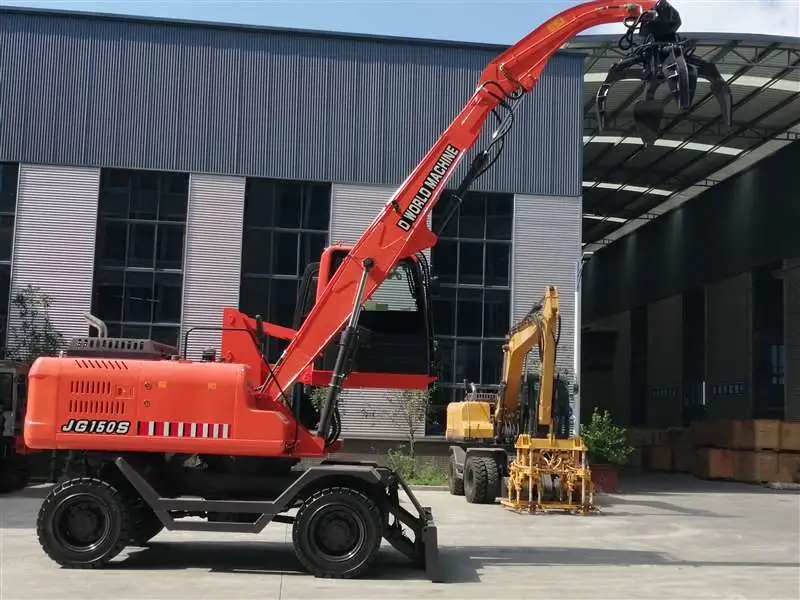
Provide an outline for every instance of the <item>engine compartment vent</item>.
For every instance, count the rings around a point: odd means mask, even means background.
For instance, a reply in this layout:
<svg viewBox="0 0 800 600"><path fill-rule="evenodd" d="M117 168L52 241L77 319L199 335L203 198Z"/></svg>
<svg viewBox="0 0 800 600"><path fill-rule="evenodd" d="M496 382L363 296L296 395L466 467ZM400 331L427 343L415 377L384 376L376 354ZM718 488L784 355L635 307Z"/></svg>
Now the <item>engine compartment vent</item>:
<svg viewBox="0 0 800 600"><path fill-rule="evenodd" d="M72 380L70 383L70 393L74 395L103 395L110 396L112 392L112 385L110 381L88 380Z"/></svg>
<svg viewBox="0 0 800 600"><path fill-rule="evenodd" d="M89 416L95 416L99 415L108 416L115 416L125 414L127 408L125 402L121 400L101 399L92 399L70 398L68 405L68 410L72 415Z"/></svg>

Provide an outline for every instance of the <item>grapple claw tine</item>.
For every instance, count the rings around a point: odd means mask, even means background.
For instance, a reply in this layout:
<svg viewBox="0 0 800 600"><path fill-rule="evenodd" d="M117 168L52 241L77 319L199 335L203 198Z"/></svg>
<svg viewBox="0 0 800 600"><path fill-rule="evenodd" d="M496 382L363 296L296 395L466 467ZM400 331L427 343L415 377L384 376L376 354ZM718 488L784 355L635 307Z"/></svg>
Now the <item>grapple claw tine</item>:
<svg viewBox="0 0 800 600"><path fill-rule="evenodd" d="M691 56L687 59L689 64L696 69L697 78L702 78L710 82L712 92L721 109L725 123L728 128L732 128L732 108L733 104L732 93L729 86L715 65L697 57Z"/></svg>
<svg viewBox="0 0 800 600"><path fill-rule="evenodd" d="M641 80L644 76L644 71L642 67L632 67L639 59L625 59L614 66L610 69L606 78L599 88L596 94L595 110L598 122L598 130L603 131L605 124L605 116L608 94L613 85L622 80L629 79L637 79Z"/></svg>
<svg viewBox="0 0 800 600"><path fill-rule="evenodd" d="M642 140L645 147L651 146L659 137L659 127L663 116L664 108L663 101L643 99L636 102L633 107L634 121L637 131Z"/></svg>
<svg viewBox="0 0 800 600"><path fill-rule="evenodd" d="M729 128L732 124L733 103L730 89L714 65L694 56L695 44L690 40L683 39L676 33L682 23L680 15L667 0L659 0L654 9L641 18L626 24L627 30L619 42L619 48L628 54L611 68L605 81L598 90L596 97L596 108L599 131L604 126L607 95L612 85L622 79L637 77L648 86L645 96L633 107L635 126L645 145L649 146L658 139L659 127L664 110L664 103L655 100L655 91L662 83L667 82L670 90L669 98L676 103L680 111L686 112L693 106L698 76L707 79L711 84L713 93L720 106ZM643 42L637 42L634 38L637 32Z"/></svg>

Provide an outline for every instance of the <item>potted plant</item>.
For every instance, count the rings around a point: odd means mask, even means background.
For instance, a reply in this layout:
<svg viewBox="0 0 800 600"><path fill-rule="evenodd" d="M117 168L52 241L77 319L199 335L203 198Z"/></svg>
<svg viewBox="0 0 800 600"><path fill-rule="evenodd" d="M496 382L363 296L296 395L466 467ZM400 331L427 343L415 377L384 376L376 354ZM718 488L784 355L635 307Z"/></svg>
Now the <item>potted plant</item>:
<svg viewBox="0 0 800 600"><path fill-rule="evenodd" d="M587 447L588 460L592 474L592 482L596 491L611 493L618 491L619 487L619 476L618 467L626 462L633 450L627 442L625 428L615 425L610 414L604 409L595 408L589 422L581 428L580 435Z"/></svg>

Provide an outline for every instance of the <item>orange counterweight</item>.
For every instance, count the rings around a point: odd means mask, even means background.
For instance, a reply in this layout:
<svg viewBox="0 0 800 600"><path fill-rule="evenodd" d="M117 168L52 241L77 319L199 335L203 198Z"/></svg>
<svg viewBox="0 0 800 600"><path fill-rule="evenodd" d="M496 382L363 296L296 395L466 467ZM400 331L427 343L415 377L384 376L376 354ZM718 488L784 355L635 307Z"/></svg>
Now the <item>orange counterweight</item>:
<svg viewBox="0 0 800 600"><path fill-rule="evenodd" d="M29 447L36 449L84 450L131 452L166 452L280 456L291 450L293 439L309 446L307 452L294 450L294 456L322 454L321 444L297 427L289 412L278 406L259 408L256 401L258 396L248 381L247 366L240 364L161 360L100 359L77 357L71 359L42 357L33 364L29 374L29 399L24 428L25 441Z"/></svg>

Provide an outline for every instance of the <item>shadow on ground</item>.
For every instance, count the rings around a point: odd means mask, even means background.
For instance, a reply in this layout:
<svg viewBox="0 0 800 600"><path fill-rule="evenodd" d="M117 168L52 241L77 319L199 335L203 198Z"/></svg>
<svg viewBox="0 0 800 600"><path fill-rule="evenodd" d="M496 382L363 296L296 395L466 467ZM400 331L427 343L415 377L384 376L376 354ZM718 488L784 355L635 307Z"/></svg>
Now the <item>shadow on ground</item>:
<svg viewBox="0 0 800 600"><path fill-rule="evenodd" d="M780 567L796 569L800 566L799 562L763 562L687 561L654 551L556 547L456 547L440 548L440 564L446 583L480 583L480 572L488 567L586 566L612 566L755 567ZM106 568L116 570L139 570L144 571L186 569L204 569L210 572L264 575L284 574L308 577L295 557L290 545L271 542L153 542L150 547L132 551L123 559L112 563ZM373 569L361 578L368 580L426 580L425 571L412 568L401 556L390 549L384 547L380 552Z"/></svg>
<svg viewBox="0 0 800 600"><path fill-rule="evenodd" d="M625 495L639 494L650 495L678 495L695 493L712 494L798 494L798 489L773 489L764 485L724 480L710 480L700 479L690 474L678 473L652 473L623 470L620 474L620 494Z"/></svg>

